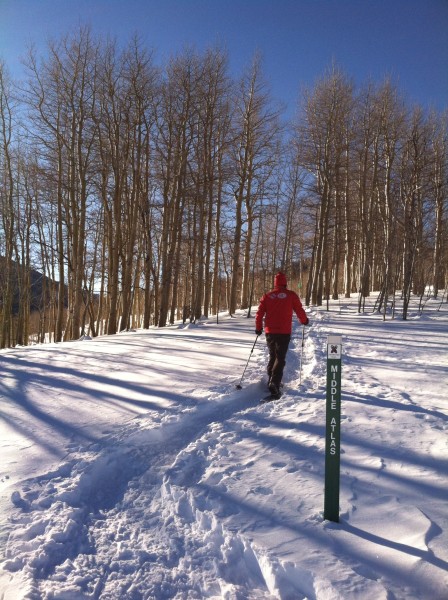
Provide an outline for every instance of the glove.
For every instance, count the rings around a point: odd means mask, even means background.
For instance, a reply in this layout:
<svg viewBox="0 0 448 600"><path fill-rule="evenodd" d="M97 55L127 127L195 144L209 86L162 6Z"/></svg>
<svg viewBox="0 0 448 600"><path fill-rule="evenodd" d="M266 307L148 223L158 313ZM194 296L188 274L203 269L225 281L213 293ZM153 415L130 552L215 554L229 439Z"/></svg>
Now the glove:
<svg viewBox="0 0 448 600"><path fill-rule="evenodd" d="M306 326L309 325L310 321L309 322L309 318L307 318L305 323L302 324Z"/></svg>
<svg viewBox="0 0 448 600"><path fill-rule="evenodd" d="M263 330L262 329L258 329L256 330L255 331L256 335L259 336L263 333Z"/></svg>

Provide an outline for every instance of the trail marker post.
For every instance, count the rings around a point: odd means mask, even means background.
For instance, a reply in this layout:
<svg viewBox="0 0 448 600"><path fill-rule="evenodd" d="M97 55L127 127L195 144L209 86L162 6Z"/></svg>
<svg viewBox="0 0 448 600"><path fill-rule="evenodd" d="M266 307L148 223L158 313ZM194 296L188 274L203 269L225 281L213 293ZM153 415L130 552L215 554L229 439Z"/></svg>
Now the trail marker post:
<svg viewBox="0 0 448 600"><path fill-rule="evenodd" d="M327 375L326 398L326 434L325 457L325 487L324 510L324 519L339 523L340 462L340 432L341 410L341 373L342 351L342 336L336 335L329 335L327 339Z"/></svg>

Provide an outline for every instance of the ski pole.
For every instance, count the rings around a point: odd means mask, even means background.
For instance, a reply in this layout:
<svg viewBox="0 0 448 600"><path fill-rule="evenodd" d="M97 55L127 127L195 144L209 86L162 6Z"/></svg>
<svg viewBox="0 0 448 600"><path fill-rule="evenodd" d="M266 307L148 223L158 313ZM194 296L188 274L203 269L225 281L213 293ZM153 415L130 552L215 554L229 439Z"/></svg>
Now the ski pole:
<svg viewBox="0 0 448 600"><path fill-rule="evenodd" d="M249 363L250 359L255 347L256 343L258 339L259 335L257 335L255 341L253 345L248 359L242 375L241 378L240 383L236 385L236 389L240 390L241 389L242 389L241 383L244 377L245 372Z"/></svg>
<svg viewBox="0 0 448 600"><path fill-rule="evenodd" d="M302 371L303 350L304 348L304 339L305 325L303 325L302 328L302 337L301 346L300 365L299 383L299 387L301 385Z"/></svg>

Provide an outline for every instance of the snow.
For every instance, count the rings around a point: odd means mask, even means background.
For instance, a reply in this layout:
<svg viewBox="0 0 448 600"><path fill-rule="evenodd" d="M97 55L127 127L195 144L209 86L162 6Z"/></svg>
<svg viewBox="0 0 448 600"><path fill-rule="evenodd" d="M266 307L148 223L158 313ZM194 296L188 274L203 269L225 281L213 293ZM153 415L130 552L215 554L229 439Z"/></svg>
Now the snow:
<svg viewBox="0 0 448 600"><path fill-rule="evenodd" d="M204 320L195 325L155 328L72 342L0 351L1 452L0 485L1 599L115 600L224 598L228 599L337 600L447 599L448 595L448 463L447 459L448 369L448 305L429 300L419 315L414 302L410 321L386 320L370 312L358 315L356 297L331 304L331 311L309 309L300 386L301 326L296 322L287 359L282 400L259 405L258 400L266 393L264 340L260 338L251 357L240 390L236 390L254 342L254 320L243 315ZM340 524L323 519L326 345L328 334L343 335Z"/></svg>

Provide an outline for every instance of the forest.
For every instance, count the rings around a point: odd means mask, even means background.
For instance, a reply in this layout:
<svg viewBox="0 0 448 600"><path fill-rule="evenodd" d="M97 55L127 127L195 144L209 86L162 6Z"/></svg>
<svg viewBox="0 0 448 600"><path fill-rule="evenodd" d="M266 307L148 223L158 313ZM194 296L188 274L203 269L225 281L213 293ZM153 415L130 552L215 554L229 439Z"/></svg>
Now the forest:
<svg viewBox="0 0 448 600"><path fill-rule="evenodd" d="M376 294L375 309L385 318L407 318L410 294L442 296L448 284L447 155L447 114L409 104L390 78L357 84L334 63L309 87L301 89L293 119L285 120L283 107L272 96L258 54L239 77L230 76L228 53L218 46L204 51L186 49L160 64L136 36L122 49L112 40L97 39L88 26L49 42L43 57L30 48L25 59L26 76L19 82L13 81L4 62L0 61L0 348L77 339L82 335L114 334L131 328L169 325L180 319L188 323L226 310L231 316L239 309L249 309L272 284L274 273L281 268L305 305L318 305L356 293L360 312L368 295ZM400 313L395 315L395 296L402 298Z"/></svg>

